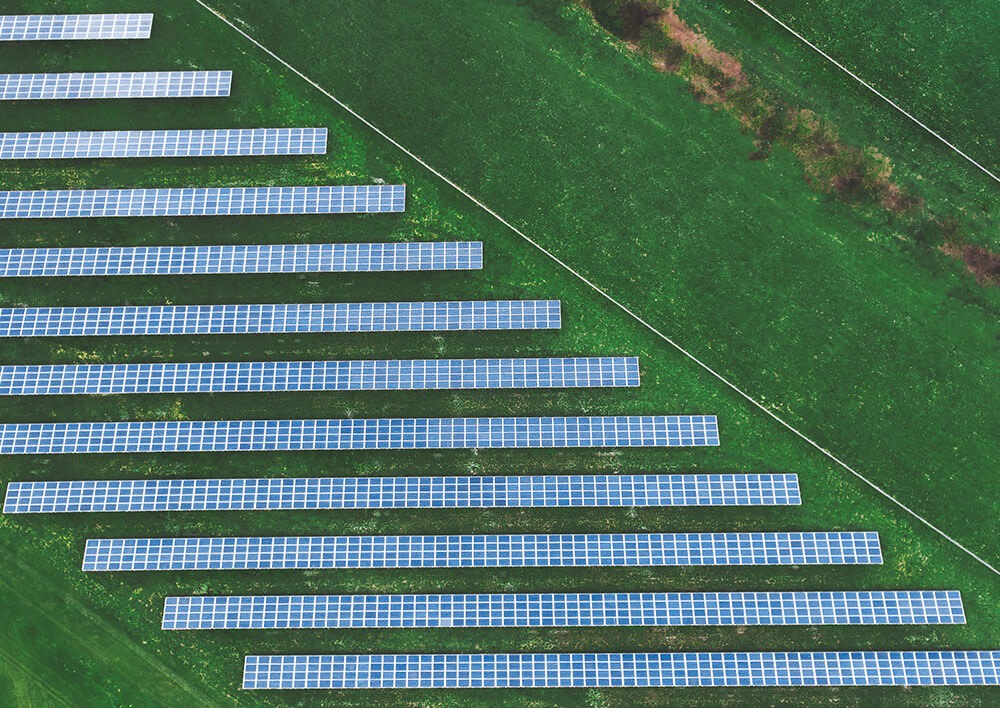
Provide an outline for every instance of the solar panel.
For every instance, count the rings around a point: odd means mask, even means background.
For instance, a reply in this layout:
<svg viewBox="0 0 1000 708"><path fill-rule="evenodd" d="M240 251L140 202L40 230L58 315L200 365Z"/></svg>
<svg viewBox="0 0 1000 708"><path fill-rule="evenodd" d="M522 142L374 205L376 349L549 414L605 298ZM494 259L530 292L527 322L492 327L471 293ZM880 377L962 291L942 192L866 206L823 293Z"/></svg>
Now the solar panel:
<svg viewBox="0 0 1000 708"><path fill-rule="evenodd" d="M86 40L145 39L150 38L153 14L79 14L77 15L0 15L0 41Z"/></svg>
<svg viewBox="0 0 1000 708"><path fill-rule="evenodd" d="M748 652L609 654L478 654L372 655L296 655L246 656L243 689L493 688L760 686L1000 686L1000 651L861 651L857 652Z"/></svg>
<svg viewBox="0 0 1000 708"><path fill-rule="evenodd" d="M327 128L262 128L256 129L49 132L18 132L0 133L0 160L49 159L128 158L299 155L325 154L327 149Z"/></svg>
<svg viewBox="0 0 1000 708"><path fill-rule="evenodd" d="M43 218L149 217L334 214L387 213L405 211L405 185L361 185L357 186L314 186L76 190L10 191L0 193L0 219Z"/></svg>
<svg viewBox="0 0 1000 708"><path fill-rule="evenodd" d="M231 334L334 332L347 333L372 332L559 329L561 325L560 301L457 301L453 302L413 302L221 305L76 307L0 308L0 337L169 335L190 334L218 335Z"/></svg>
<svg viewBox="0 0 1000 708"><path fill-rule="evenodd" d="M83 571L224 570L371 568L484 568L517 567L803 565L881 564L882 560L877 532L771 532L767 533L682 533L420 536L286 537L88 539L83 560Z"/></svg>
<svg viewBox="0 0 1000 708"><path fill-rule="evenodd" d="M406 243L364 243L213 246L0 249L0 277L151 275L409 271L482 269L482 242L410 242Z"/></svg>
<svg viewBox="0 0 1000 708"><path fill-rule="evenodd" d="M308 509L586 507L770 505L791 505L801 503L797 477L792 474L750 474L742 475L587 475L474 477L293 478L45 481L8 483L3 513L42 513Z"/></svg>
<svg viewBox="0 0 1000 708"><path fill-rule="evenodd" d="M510 389L573 387L634 387L639 385L638 359L632 357L582 358L562 359L482 359L188 363L175 364L23 365L0 366L0 395L51 395L230 392L487 389Z"/></svg>
<svg viewBox="0 0 1000 708"><path fill-rule="evenodd" d="M443 449L712 446L719 444L716 416L595 416L591 417L429 418L179 421L0 424L0 454L62 454L154 452L401 449Z"/></svg>
<svg viewBox="0 0 1000 708"><path fill-rule="evenodd" d="M229 97L232 77L232 71L168 71L160 72L57 73L13 74L0 74L0 101L33 100L70 100L91 99Z"/></svg>
<svg viewBox="0 0 1000 708"><path fill-rule="evenodd" d="M482 627L712 626L787 625L864 625L965 624L960 592L954 591L842 591L833 592L637 593L581 593L509 594L220 596L166 597L162 623L163 630L404 628Z"/></svg>

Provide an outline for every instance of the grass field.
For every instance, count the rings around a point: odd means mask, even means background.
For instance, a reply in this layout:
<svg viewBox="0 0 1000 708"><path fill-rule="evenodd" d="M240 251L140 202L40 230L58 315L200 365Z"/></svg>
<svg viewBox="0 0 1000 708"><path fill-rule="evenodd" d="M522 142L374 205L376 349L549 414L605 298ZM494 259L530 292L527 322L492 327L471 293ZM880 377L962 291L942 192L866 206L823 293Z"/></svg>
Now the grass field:
<svg viewBox="0 0 1000 708"><path fill-rule="evenodd" d="M845 2L839 4L770 2L765 5L776 14L980 162L996 174L996 145L1000 137L995 121L988 120L997 100L974 85L994 85L1000 76L1000 65L987 37L1000 25L1000 14L992 3L981 1L955 4L930 10L924 1L902 0L879 4L878 21L858 22L869 11L865 3ZM748 71L766 81L766 86L796 103L833 119L842 137L855 144L873 146L894 160L894 176L904 188L920 191L930 207L941 214L980 222L974 238L998 248L998 195L995 183L875 96L743 0L685 0L677 5L679 15L705 31L720 49L736 54ZM962 30L941 31L942 23Z"/></svg>
<svg viewBox="0 0 1000 708"><path fill-rule="evenodd" d="M995 120L996 97L990 93L1000 72L1000 58L994 50L994 38L1000 30L1000 14L994 4L980 0L942 5L924 0L896 0L880 4L878 21L857 22L865 3L850 2L833 4L816 1L769 0L765 7L798 31L943 135L996 174L1000 167L1000 129ZM741 0L721 4L733 10L741 5ZM740 12L748 26L753 20L750 13Z"/></svg>
<svg viewBox="0 0 1000 708"><path fill-rule="evenodd" d="M0 222L0 246L483 239L487 249L483 272L445 275L261 276L16 282L0 283L0 305L337 301L558 297L564 304L564 329L537 333L16 340L0 346L1 362L164 361L503 355L639 354L643 388L625 391L154 396L0 400L2 421L289 417L706 412L720 415L723 445L706 451L217 454L4 458L0 479L640 471L788 471L800 474L805 503L793 509L300 513L38 517L0 520L5 569L0 585L7 610L0 618L0 705L366 704L435 705L643 705L783 702L849 705L986 705L983 690L587 691L246 694L237 690L244 653L321 652L925 648L991 648L998 642L1000 594L995 576L789 434L535 250L267 58L193 1L158 6L153 41L124 45L17 46L0 53L0 71L234 69L234 96L219 100L10 106L2 115L2 130L323 125L331 128L330 155L306 159L58 162L0 165L3 188L407 182L408 212L401 216ZM751 162L752 141L729 116L693 101L681 79L660 74L600 29L578 5L551 1L468 3L341 1L332 13L328 2L218 1L214 6L464 186L764 403L992 562L998 561L995 487L1000 451L997 418L998 290L981 287L950 257L913 248L892 218L877 223L808 189L795 158L778 150L765 162ZM962 627L372 631L163 633L158 629L163 595L180 593L573 590L956 588L963 592L970 624ZM91 575L78 572L83 541L92 536L642 530L878 530L887 562L874 568L684 569ZM736 1L721 4L684 2L680 9L771 86L842 125L845 138L879 147L932 202L978 212L979 240L995 240L996 190L884 107L878 107ZM130 2L75 2L71 11L138 11ZM23 2L12 12L46 11L43 3ZM951 99L944 91L927 99L929 111ZM884 12L902 14L915 3L898 0ZM913 58L929 78L938 68Z"/></svg>

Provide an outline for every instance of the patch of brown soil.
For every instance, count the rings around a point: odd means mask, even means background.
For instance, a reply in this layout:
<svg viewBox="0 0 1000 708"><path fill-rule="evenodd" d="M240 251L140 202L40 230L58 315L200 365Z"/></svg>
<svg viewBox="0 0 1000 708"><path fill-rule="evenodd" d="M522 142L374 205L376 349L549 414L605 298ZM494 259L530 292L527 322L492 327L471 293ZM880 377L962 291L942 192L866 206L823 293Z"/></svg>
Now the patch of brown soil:
<svg viewBox="0 0 1000 708"><path fill-rule="evenodd" d="M1000 253L994 253L981 246L953 241L948 241L940 248L943 252L953 257L961 259L967 268L977 279L981 283L985 285L1000 285Z"/></svg>
<svg viewBox="0 0 1000 708"><path fill-rule="evenodd" d="M621 25L620 37L628 41L635 41L639 40L644 30L650 26L652 20L661 15L662 9L654 4L647 2L627 2L619 9L619 17Z"/></svg>
<svg viewBox="0 0 1000 708"><path fill-rule="evenodd" d="M706 36L696 31L677 15L673 5L669 5L660 15L659 19L671 39L679 45L689 55L698 59L706 65L715 69L724 77L734 84L741 84L745 83L746 78L743 72L741 63L734 57L717 49Z"/></svg>

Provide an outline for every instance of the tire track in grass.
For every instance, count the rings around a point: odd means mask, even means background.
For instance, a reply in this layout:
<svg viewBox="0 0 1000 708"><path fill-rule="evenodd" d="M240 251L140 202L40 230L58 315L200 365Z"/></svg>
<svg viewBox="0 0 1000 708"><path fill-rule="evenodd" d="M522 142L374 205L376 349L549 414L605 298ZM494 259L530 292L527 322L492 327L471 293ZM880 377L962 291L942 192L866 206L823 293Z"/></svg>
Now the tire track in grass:
<svg viewBox="0 0 1000 708"><path fill-rule="evenodd" d="M5 669L7 669L10 676L10 669L18 671L28 679L34 679L34 684L57 704L74 708L77 704L65 695L54 688L51 682L39 679L43 673L51 673L48 667L39 661L31 662L37 665L33 668L4 649L0 648L0 658ZM15 685L15 696L19 695Z"/></svg>
<svg viewBox="0 0 1000 708"><path fill-rule="evenodd" d="M97 626L104 632L125 644L130 652L145 664L146 669L160 675L192 698L192 705L210 705L215 702L177 673L170 669L152 654L126 635L120 629L72 595L55 590L61 600L75 612ZM61 622L52 614L41 608L42 614L60 631L66 635L72 637L94 655L102 656L102 642L86 639L65 622ZM8 554L7 568L16 567L17 577L28 578L39 584L48 585L47 579L33 567L26 563L15 553ZM31 595L23 593L23 589L8 580L8 576L0 575L0 583L11 592L24 599L26 603L31 604ZM64 700L69 705L75 705L74 701Z"/></svg>

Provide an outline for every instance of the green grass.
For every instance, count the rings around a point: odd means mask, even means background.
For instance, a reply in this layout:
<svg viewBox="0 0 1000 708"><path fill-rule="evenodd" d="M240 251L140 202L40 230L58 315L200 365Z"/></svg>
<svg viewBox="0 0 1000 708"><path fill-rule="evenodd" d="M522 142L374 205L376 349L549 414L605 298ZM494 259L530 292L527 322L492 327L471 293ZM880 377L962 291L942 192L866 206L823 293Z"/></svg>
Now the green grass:
<svg viewBox="0 0 1000 708"><path fill-rule="evenodd" d="M353 416L715 412L721 417L723 445L715 450L527 451L38 457L8 457L0 463L1 479L633 471L795 471L801 476L805 504L789 509L164 514L2 518L0 532L6 563L0 591L9 609L0 619L1 703L90 705L215 704L624 705L790 702L811 704L976 705L989 702L984 690L584 691L249 694L237 691L243 654L297 652L962 648L995 647L1000 616L996 578L780 428L486 215L271 62L192 1L159 6L154 41L132 45L17 46L0 54L0 70L233 68L234 96L226 100L18 105L4 110L3 130L327 124L332 130L329 156L312 159L81 162L0 166L4 188L406 181L410 194L407 213L400 216L4 222L0 245L161 244L474 238L486 242L486 270L469 274L98 279L0 282L2 305L337 301L511 297L563 299L564 327L560 332L41 340L4 342L2 362L141 361L634 353L642 358L643 387L628 391L151 396L0 401L4 421ZM747 161L753 143L725 115L693 102L680 80L658 74L607 37L576 7L554 3L340 2L333 22L320 24L328 3L217 2L261 39L750 392L979 552L995 560L996 503L985 491L994 482L998 463L995 291L981 289L948 258L915 253L892 223L864 223L856 214L809 191L792 156L778 151L765 163ZM902 588L961 589L970 623L962 627L522 630L489 630L163 633L157 628L164 594L432 591ZM94 536L665 530L870 529L880 532L887 563L871 568L804 568L133 574L84 576L79 570L83 541ZM938 154L934 174L962 174L936 197L973 205L979 194L958 163ZM133 2L79 3L73 10L136 11ZM834 119L853 113L855 98L828 99ZM892 115L867 106L877 125L906 133ZM762 48L746 40L748 57Z"/></svg>
<svg viewBox="0 0 1000 708"><path fill-rule="evenodd" d="M1000 61L988 38L1000 24L1000 10L987 0L976 0L928 9L928 3L920 0L891 0L879 4L876 15L865 2L787 2L781 0L765 6L996 174L998 130L993 116L999 104L995 96L972 87L994 85L1000 78ZM719 48L738 57L748 71L764 80L767 87L794 104L834 120L843 139L858 146L874 146L894 161L893 177L904 189L921 194L934 214L964 222L967 239L1000 249L1000 197L995 182L743 0L682 0L676 4L679 15L708 34ZM905 231L906 227L891 220L876 225Z"/></svg>
<svg viewBox="0 0 1000 708"><path fill-rule="evenodd" d="M863 2L839 2L768 0L766 8L966 152L996 174L1000 169L1000 128L995 120L997 100L994 88L1000 73L1000 55L995 50L995 38L1000 29L1000 7L987 0L940 4L925 0L891 0L879 4L877 15L865 15L869 5ZM727 17L748 12L739 8L743 0L726 3Z"/></svg>

